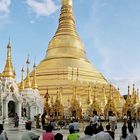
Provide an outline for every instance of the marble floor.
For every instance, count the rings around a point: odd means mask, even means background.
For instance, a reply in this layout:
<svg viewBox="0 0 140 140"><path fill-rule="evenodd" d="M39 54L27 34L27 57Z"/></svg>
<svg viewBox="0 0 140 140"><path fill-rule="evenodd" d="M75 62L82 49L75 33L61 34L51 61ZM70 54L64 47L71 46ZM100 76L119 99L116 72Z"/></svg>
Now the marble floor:
<svg viewBox="0 0 140 140"><path fill-rule="evenodd" d="M19 126L19 128L14 128L12 125L8 126L10 125L5 125L4 128L8 135L9 140L21 140L21 137L23 133L25 130L24 125ZM122 123L118 123L116 132L115 133L115 140L119 140L119 136L121 135L121 131ZM68 130L60 130L58 131L54 131L55 135L57 133L62 133L64 136L64 140L66 140L68 134L69 134ZM80 131L79 134L81 138L84 134L83 131L85 127L87 124L83 124L83 123L78 127L80 127ZM34 129L33 127L32 131L39 135L40 135L40 140L42 140L41 133L42 135L42 130L40 129ZM140 138L140 127L138 124L138 128L135 128L134 132L138 137L139 140Z"/></svg>

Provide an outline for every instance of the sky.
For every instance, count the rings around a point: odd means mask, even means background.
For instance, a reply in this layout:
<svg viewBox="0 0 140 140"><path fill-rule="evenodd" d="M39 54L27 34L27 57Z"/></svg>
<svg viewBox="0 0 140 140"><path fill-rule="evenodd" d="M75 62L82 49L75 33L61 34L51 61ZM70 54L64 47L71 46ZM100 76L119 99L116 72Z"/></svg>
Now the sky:
<svg viewBox="0 0 140 140"><path fill-rule="evenodd" d="M126 94L128 84L136 83L136 87L140 89L140 67L139 63L140 59L140 0L73 0L73 6L76 23L77 31L81 38L85 46L86 53L88 58L94 65L110 82L114 84L121 89L121 94ZM25 64L28 54L31 62L30 69L35 61L37 65L45 56L49 41L50 41L54 34L57 28L61 4L61 0L0 0L0 71L4 71L3 70L5 64L6 54L6 48L9 38L9 36L12 43L12 53L13 65L16 71L17 77L17 81L19 81L21 76L21 68L22 66L26 67Z"/></svg>

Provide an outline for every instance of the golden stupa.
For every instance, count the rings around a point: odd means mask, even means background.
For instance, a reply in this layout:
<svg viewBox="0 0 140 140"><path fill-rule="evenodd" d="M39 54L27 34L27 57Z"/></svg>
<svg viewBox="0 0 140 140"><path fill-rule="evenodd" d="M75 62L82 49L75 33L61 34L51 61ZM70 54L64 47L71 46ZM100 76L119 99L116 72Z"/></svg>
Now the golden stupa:
<svg viewBox="0 0 140 140"><path fill-rule="evenodd" d="M56 99L58 92L58 88L61 93L59 98L64 107L65 112L69 107L73 112L77 109L73 110L71 109L76 107L81 109L81 113L86 111L90 107L92 103L92 99L93 99L95 95L98 102L99 107L100 105L100 110L104 111L105 104L106 104L110 95L110 85L103 75L91 64L87 58L85 53L84 46L79 36L76 31L75 20L73 14L72 0L62 0L62 4L58 28L54 36L49 43L45 58L44 58L36 68L36 79L40 93L43 98L46 93L46 89L50 97ZM113 87L114 90L113 99L118 100L115 105L117 110L119 111L115 113L120 113L122 108L120 104L123 100L120 95L119 91ZM75 107L70 106L74 100L76 101ZM73 97L74 92L76 92L74 98L75 96L75 100ZM96 89L96 96L94 92L95 87ZM33 75L33 71L31 74L31 80Z"/></svg>

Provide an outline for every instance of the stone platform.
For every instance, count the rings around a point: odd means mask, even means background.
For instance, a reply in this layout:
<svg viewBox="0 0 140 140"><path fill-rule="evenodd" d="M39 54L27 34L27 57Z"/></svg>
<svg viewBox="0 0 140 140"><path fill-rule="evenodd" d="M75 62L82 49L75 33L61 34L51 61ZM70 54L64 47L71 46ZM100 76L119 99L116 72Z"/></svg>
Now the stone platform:
<svg viewBox="0 0 140 140"><path fill-rule="evenodd" d="M21 140L21 137L23 133L25 130L24 125L19 126L19 128L14 128L13 125L5 125L4 128L8 135L9 140ZM121 131L122 123L118 123L116 132L115 136L115 140L119 140L119 136L121 135ZM69 133L69 131L68 130L64 130L62 129L63 130L53 131L55 135L57 133L62 133L64 137L64 140L67 140L67 136ZM86 127L87 124L82 124L84 123L78 125L80 125L79 128L80 126L80 131L79 134L81 138L84 134L83 132L85 127ZM33 128L32 131L39 135L40 135L40 139L41 140L42 140L42 136L41 135L42 135L42 131L41 129L37 129ZM137 128L135 128L134 132L138 137L139 140L140 138L140 126L139 123Z"/></svg>

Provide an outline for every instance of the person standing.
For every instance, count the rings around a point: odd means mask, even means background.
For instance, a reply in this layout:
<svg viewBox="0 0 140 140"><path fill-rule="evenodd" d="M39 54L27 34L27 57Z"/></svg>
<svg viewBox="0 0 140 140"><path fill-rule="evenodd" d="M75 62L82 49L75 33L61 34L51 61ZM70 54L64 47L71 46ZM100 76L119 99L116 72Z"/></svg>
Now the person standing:
<svg viewBox="0 0 140 140"><path fill-rule="evenodd" d="M113 140L114 140L114 132L110 131L110 125L108 125L110 124L106 125L106 130L108 131L104 131L108 133L109 133Z"/></svg>
<svg viewBox="0 0 140 140"><path fill-rule="evenodd" d="M54 134L52 133L53 127L51 125L47 125L46 127L46 131L43 132L42 137L43 139L41 140L54 140Z"/></svg>
<svg viewBox="0 0 140 140"><path fill-rule="evenodd" d="M41 119L42 129L44 129L45 124L46 112L44 112L41 117Z"/></svg>
<svg viewBox="0 0 140 140"><path fill-rule="evenodd" d="M122 129L122 135L120 136L120 140L129 140L128 137L127 131L127 127L125 126L123 126Z"/></svg>
<svg viewBox="0 0 140 140"><path fill-rule="evenodd" d="M77 140L81 137L79 135L75 133L74 128L70 128L69 130L70 134L68 135L67 140Z"/></svg>
<svg viewBox="0 0 140 140"><path fill-rule="evenodd" d="M111 131L114 132L115 132L115 130L117 126L117 119L114 113L110 115L112 116L109 117L109 122L111 127Z"/></svg>
<svg viewBox="0 0 140 140"><path fill-rule="evenodd" d="M55 140L63 140L63 135L61 133L57 133L54 137Z"/></svg>
<svg viewBox="0 0 140 140"><path fill-rule="evenodd" d="M94 138L92 138L93 132L92 125L91 127L90 125L86 127L84 132L85 134L86 135L78 140L90 140Z"/></svg>
<svg viewBox="0 0 140 140"><path fill-rule="evenodd" d="M137 136L133 133L133 129L134 130L133 126L131 126L127 129L129 130L128 139L131 140L138 140Z"/></svg>
<svg viewBox="0 0 140 140"><path fill-rule="evenodd" d="M103 131L103 127L102 126L98 128L99 130L99 134L98 132L95 136L95 140L113 140L109 133Z"/></svg>
<svg viewBox="0 0 140 140"><path fill-rule="evenodd" d="M32 132L31 129L31 122L27 122L25 125L26 130L23 134L21 140L38 140L39 138L39 136Z"/></svg>
<svg viewBox="0 0 140 140"><path fill-rule="evenodd" d="M15 113L14 120L15 126L13 127L18 127L19 125L19 117L17 113Z"/></svg>

